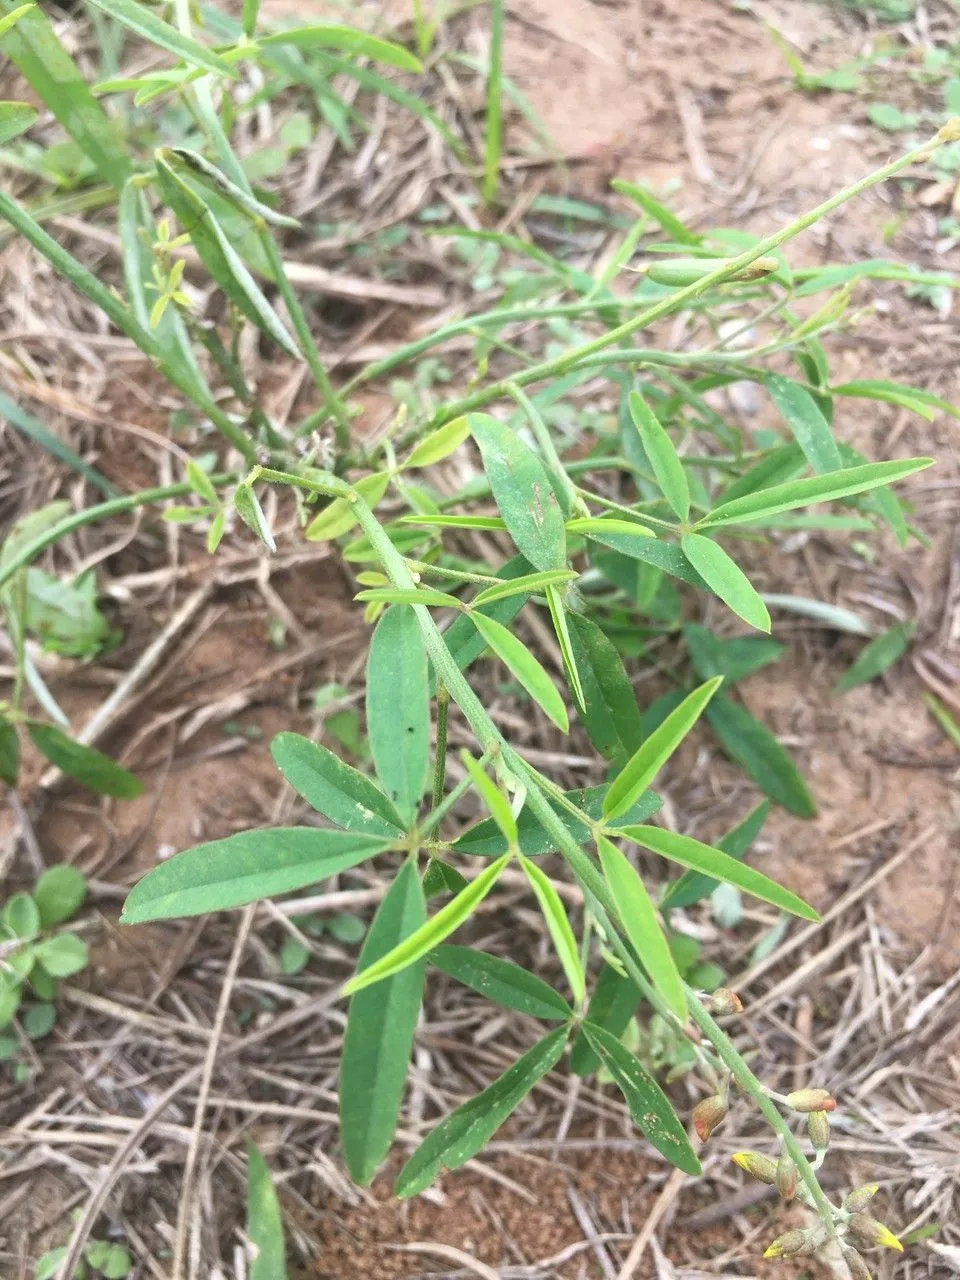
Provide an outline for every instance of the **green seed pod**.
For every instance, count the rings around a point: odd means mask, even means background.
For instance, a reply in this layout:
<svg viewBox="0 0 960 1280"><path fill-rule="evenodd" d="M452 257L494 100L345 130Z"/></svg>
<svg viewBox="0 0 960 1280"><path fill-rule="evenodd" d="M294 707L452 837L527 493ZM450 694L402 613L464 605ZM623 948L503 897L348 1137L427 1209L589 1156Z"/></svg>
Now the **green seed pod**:
<svg viewBox="0 0 960 1280"><path fill-rule="evenodd" d="M741 1169L760 1181L769 1185L775 1185L777 1177L777 1163L768 1156L753 1152L739 1152L733 1154L731 1158Z"/></svg>
<svg viewBox="0 0 960 1280"><path fill-rule="evenodd" d="M710 258L670 259L651 263L646 272L649 279L657 283L679 287L695 284L724 265L730 259ZM762 257L736 271L729 279L740 281L761 278L779 269L780 263L776 258Z"/></svg>
<svg viewBox="0 0 960 1280"><path fill-rule="evenodd" d="M849 1245L841 1244L842 1255L848 1267L852 1280L873 1280L872 1275L865 1261L857 1250Z"/></svg>
<svg viewBox="0 0 960 1280"><path fill-rule="evenodd" d="M852 1213L862 1212L867 1207L879 1188L878 1184L866 1184L849 1192L843 1202L843 1208Z"/></svg>
<svg viewBox="0 0 960 1280"><path fill-rule="evenodd" d="M803 1113L809 1113L817 1111L833 1111L836 1107L836 1101L827 1090L815 1088L799 1090L787 1095L786 1102L791 1109Z"/></svg>
<svg viewBox="0 0 960 1280"><path fill-rule="evenodd" d="M776 1185L779 1195L785 1200L792 1200L796 1194L798 1182L798 1171L793 1161L785 1151L779 1157L776 1170Z"/></svg>
<svg viewBox="0 0 960 1280"><path fill-rule="evenodd" d="M714 1130L727 1114L727 1103L718 1095L701 1100L694 1109L692 1116L694 1128L701 1141L706 1142Z"/></svg>
<svg viewBox="0 0 960 1280"><path fill-rule="evenodd" d="M801 1230L791 1230L779 1236L768 1246L763 1255L765 1259L781 1257L791 1257L803 1251L807 1241L807 1233Z"/></svg>
<svg viewBox="0 0 960 1280"><path fill-rule="evenodd" d="M903 1253L903 1246L894 1234L883 1224L863 1213L854 1213L847 1224L850 1234L862 1245L866 1247L885 1247Z"/></svg>
<svg viewBox="0 0 960 1280"><path fill-rule="evenodd" d="M807 1129L810 1140L815 1150L819 1152L827 1149L830 1137L830 1125L828 1116L825 1111L814 1111L807 1114Z"/></svg>

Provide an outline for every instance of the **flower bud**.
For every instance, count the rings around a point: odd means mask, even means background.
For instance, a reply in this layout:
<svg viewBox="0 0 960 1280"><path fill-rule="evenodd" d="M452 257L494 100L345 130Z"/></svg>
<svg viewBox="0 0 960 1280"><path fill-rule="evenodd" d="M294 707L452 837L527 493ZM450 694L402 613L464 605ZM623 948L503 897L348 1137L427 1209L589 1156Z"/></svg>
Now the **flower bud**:
<svg viewBox="0 0 960 1280"><path fill-rule="evenodd" d="M843 1258L847 1265L853 1280L872 1280L872 1275L865 1261L857 1250L851 1246L842 1244L841 1249Z"/></svg>
<svg viewBox="0 0 960 1280"><path fill-rule="evenodd" d="M777 1163L769 1157L759 1153L745 1151L732 1154L731 1158L738 1166L751 1176L768 1185L775 1185L777 1178Z"/></svg>
<svg viewBox="0 0 960 1280"><path fill-rule="evenodd" d="M873 1197L879 1189L878 1184L866 1184L850 1192L843 1201L843 1208L852 1213L862 1212L868 1205Z"/></svg>
<svg viewBox="0 0 960 1280"><path fill-rule="evenodd" d="M779 1195L786 1200L792 1200L796 1194L798 1179L798 1171L793 1161L787 1153L783 1152L779 1157L776 1168L776 1185Z"/></svg>
<svg viewBox="0 0 960 1280"><path fill-rule="evenodd" d="M701 1141L706 1142L727 1113L727 1105L720 1096L716 1095L702 1100L695 1106L692 1116L694 1128Z"/></svg>
<svg viewBox="0 0 960 1280"><path fill-rule="evenodd" d="M768 1247L763 1254L764 1259L794 1256L802 1251L807 1242L807 1234L801 1230L792 1230L778 1236Z"/></svg>
<svg viewBox="0 0 960 1280"><path fill-rule="evenodd" d="M830 1137L830 1126L828 1116L825 1111L820 1110L810 1112L807 1117L807 1132L815 1151L819 1152L827 1149Z"/></svg>
<svg viewBox="0 0 960 1280"><path fill-rule="evenodd" d="M829 1112L836 1108L836 1101L827 1090L812 1088L799 1090L787 1095L786 1102L793 1110L803 1113L809 1113L817 1111Z"/></svg>
<svg viewBox="0 0 960 1280"><path fill-rule="evenodd" d="M852 1215L847 1225L849 1231L859 1243L867 1247L885 1247L903 1253L903 1246L894 1234L883 1224L865 1214L858 1212Z"/></svg>
<svg viewBox="0 0 960 1280"><path fill-rule="evenodd" d="M712 1012L716 1015L721 1016L741 1013L743 1009L742 1001L736 993L729 989L720 987L711 993L708 1000Z"/></svg>

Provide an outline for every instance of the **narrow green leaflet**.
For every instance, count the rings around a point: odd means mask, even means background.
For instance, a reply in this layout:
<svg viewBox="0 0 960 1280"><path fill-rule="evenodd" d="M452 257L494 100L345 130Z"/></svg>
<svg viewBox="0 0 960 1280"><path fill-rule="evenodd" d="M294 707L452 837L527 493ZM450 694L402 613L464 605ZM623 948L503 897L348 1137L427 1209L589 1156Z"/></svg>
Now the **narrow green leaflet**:
<svg viewBox="0 0 960 1280"><path fill-rule="evenodd" d="M670 437L639 392L635 390L629 393L629 405L630 413L662 493L680 521L686 523L690 512L690 493L685 471Z"/></svg>
<svg viewBox="0 0 960 1280"><path fill-rule="evenodd" d="M650 539L656 539L654 531L638 521L605 516L593 517L589 516L585 517L580 516L566 522L566 529L571 532L587 536L600 535L600 540L608 534L615 533Z"/></svg>
<svg viewBox="0 0 960 1280"><path fill-rule="evenodd" d="M908 409L931 422L939 410L957 418L960 414L960 409L939 397L921 389L881 380L862 380L831 387L831 394L863 398L889 403Z"/></svg>
<svg viewBox="0 0 960 1280"><path fill-rule="evenodd" d="M425 896L428 900L446 893L457 893L467 886L468 881L458 870L448 863L436 857L431 857L423 878L423 888Z"/></svg>
<svg viewBox="0 0 960 1280"><path fill-rule="evenodd" d="M391 841L381 836L315 828L274 828L244 831L220 840L205 843L175 855L158 865L134 886L124 904L120 922L127 924L226 910L282 893L295 891L319 882L360 863L390 846Z"/></svg>
<svg viewBox="0 0 960 1280"><path fill-rule="evenodd" d="M602 836L597 838L597 846L604 874L616 904L617 912L626 935L636 951L654 986L677 1018L686 1021L686 1003L683 982L657 916L656 910L640 875L627 858L611 841Z"/></svg>
<svg viewBox="0 0 960 1280"><path fill-rule="evenodd" d="M641 992L632 979L616 970L608 961L604 960L590 999L586 1015L586 1021L607 1031L619 1040L623 1035L631 1018L636 1012L641 1000ZM570 1057L570 1069L575 1075L586 1076L595 1071L600 1064L598 1056L584 1034L581 1025L572 1047Z"/></svg>
<svg viewBox="0 0 960 1280"><path fill-rule="evenodd" d="M252 484L247 480L235 487L232 498L233 506L239 516L272 554L276 551L276 544Z"/></svg>
<svg viewBox="0 0 960 1280"><path fill-rule="evenodd" d="M536 1044L481 1093L458 1108L437 1125L404 1165L395 1183L394 1192L398 1198L408 1198L419 1193L432 1183L444 1167L455 1171L480 1151L541 1078L555 1066L563 1051L569 1030L566 1026L556 1029Z"/></svg>
<svg viewBox="0 0 960 1280"><path fill-rule="evenodd" d="M290 355L301 358L299 349L247 269L209 206L173 169L161 150L156 157L157 181L163 200L174 213L216 284L246 318Z"/></svg>
<svg viewBox="0 0 960 1280"><path fill-rule="evenodd" d="M465 615L455 619L444 635L447 646L461 670L466 670L487 648L487 644L469 617ZM483 613L504 625L509 624L526 603L527 596L511 596L482 606ZM516 556L498 569L495 576L503 581L508 582L529 574L531 567L523 556Z"/></svg>
<svg viewBox="0 0 960 1280"><path fill-rule="evenodd" d="M582 685L573 650L568 627L567 614L562 595L556 586L549 585L544 589L555 634L560 648L567 681L579 711L584 710L584 697Z"/></svg>
<svg viewBox="0 0 960 1280"><path fill-rule="evenodd" d="M374 631L368 655L366 701L367 725L375 768L386 793L404 822L409 825L413 820L428 778L430 729L428 665L414 611L402 606L393 606L384 613Z"/></svg>
<svg viewBox="0 0 960 1280"><path fill-rule="evenodd" d="M15 101L0 101L0 145L4 145L30 128L38 117L37 109L26 103Z"/></svg>
<svg viewBox="0 0 960 1280"><path fill-rule="evenodd" d="M454 842L452 847L455 853L487 857L496 857L507 851L506 841L492 819L487 819L472 827ZM529 857L556 851L557 846L533 814L529 806L524 805L517 820L520 852ZM564 797L595 822L601 817L601 807L607 788L600 786L564 792ZM578 843L585 844L591 839L591 829L570 813L568 809L548 795L548 800L555 813ZM660 797L647 790L623 816L624 821L640 822L656 813L661 805Z"/></svg>
<svg viewBox="0 0 960 1280"><path fill-rule="evenodd" d="M448 607L461 608L461 603L455 596L430 588L404 589L388 587L364 589L353 598L360 602L368 602L394 604L418 604L435 607Z"/></svg>
<svg viewBox="0 0 960 1280"><path fill-rule="evenodd" d="M518 838L517 824L508 799L486 773L481 765L468 751L464 750L461 754L461 759L476 789L511 850L516 849Z"/></svg>
<svg viewBox="0 0 960 1280"><path fill-rule="evenodd" d="M603 802L602 809L604 818L611 821L622 816L640 797L692 727L722 682L721 677L715 677L697 688L664 720L635 753L610 785Z"/></svg>
<svg viewBox="0 0 960 1280"><path fill-rule="evenodd" d="M466 416L461 416L430 433L416 445L403 464L404 469L425 468L443 459L460 447L470 434L470 425Z"/></svg>
<svg viewBox="0 0 960 1280"><path fill-rule="evenodd" d="M480 994L506 1007L542 1020L552 1021L573 1019L573 1010L555 990L533 974L507 959L468 947L444 944L429 953L430 964Z"/></svg>
<svg viewBox="0 0 960 1280"><path fill-rule="evenodd" d="M633 688L616 647L596 623L581 614L570 613L568 617L572 650L580 676L584 698L584 706L581 718L593 746L607 760L623 762L639 748L643 738L639 711Z"/></svg>
<svg viewBox="0 0 960 1280"><path fill-rule="evenodd" d="M693 1176L698 1176L702 1172L700 1163L672 1106L660 1087L635 1056L608 1031L587 1021L583 1025L584 1036L612 1077L626 1100L634 1122L654 1148L661 1153L670 1164Z"/></svg>
<svg viewBox="0 0 960 1280"><path fill-rule="evenodd" d="M816 816L816 805L790 756L767 727L739 704L721 694L706 711L706 718L724 750L771 799L799 817L810 818Z"/></svg>
<svg viewBox="0 0 960 1280"><path fill-rule="evenodd" d="M709 589L702 577L695 569L676 544L663 541L643 529L621 520L592 520L589 527L582 521L571 522L568 526L571 532L583 532L588 538L624 555L637 559L702 590Z"/></svg>
<svg viewBox="0 0 960 1280"><path fill-rule="evenodd" d="M189 64L232 79L238 78L238 73L229 62L158 17L152 10L134 0L89 0L93 5L144 39Z"/></svg>
<svg viewBox="0 0 960 1280"><path fill-rule="evenodd" d="M896 623L869 642L848 669L834 685L834 693L841 693L861 684L867 683L886 670L901 658L907 649L916 627L916 622Z"/></svg>
<svg viewBox="0 0 960 1280"><path fill-rule="evenodd" d="M247 1183L246 1234L253 1248L253 1259L248 1265L249 1280L286 1280L285 1251L282 1216L278 1199L267 1165L257 1147L247 1138Z"/></svg>
<svg viewBox="0 0 960 1280"><path fill-rule="evenodd" d="M262 47L266 47L291 44L301 48L321 47L338 49L352 55L368 57L385 65L408 71L419 72L423 70L422 62L402 46L351 27L334 24L317 24L301 26L259 37L258 43ZM94 0L102 5L104 0Z"/></svg>
<svg viewBox="0 0 960 1280"><path fill-rule="evenodd" d="M729 685L780 659L786 647L782 643L766 636L748 636L722 640L706 628L697 624L687 624L682 629L688 653L697 675L704 680L720 674Z"/></svg>
<svg viewBox="0 0 960 1280"><path fill-rule="evenodd" d="M681 544L683 553L715 594L735 613L757 629L767 632L771 630L771 622L765 605L747 577L733 559L713 540L695 532L682 537Z"/></svg>
<svg viewBox="0 0 960 1280"><path fill-rule="evenodd" d="M355 1183L368 1185L388 1151L395 1135L423 992L426 964L423 958L386 979L355 994L350 1001L340 1067L339 1105L341 1142L345 1160ZM360 973L414 934L427 920L426 905L415 862L408 858L394 880L371 923L357 962Z"/></svg>
<svg viewBox="0 0 960 1280"><path fill-rule="evenodd" d="M335 753L303 736L292 732L282 732L274 737L271 743L271 755L286 780L313 808L338 826L351 831L395 838L403 834L403 824L386 797L370 778L343 762Z"/></svg>
<svg viewBox="0 0 960 1280"><path fill-rule="evenodd" d="M232 181L219 169L201 154L188 148L177 146L169 149L166 154L171 164L177 163L186 168L217 191L239 212L248 214L254 221L261 220L273 225L297 229L300 225L297 219L281 214Z"/></svg>
<svg viewBox="0 0 960 1280"><path fill-rule="evenodd" d="M780 375L771 373L766 376L765 384L775 405L789 426L796 440L814 471L821 474L840 470L842 465L839 451L828 422L811 394L799 384Z"/></svg>
<svg viewBox="0 0 960 1280"><path fill-rule="evenodd" d="M508 853L489 866L413 934L361 972L356 973L344 986L343 995L349 996L401 971L428 953L459 927L469 916L490 891L512 855Z"/></svg>
<svg viewBox="0 0 960 1280"><path fill-rule="evenodd" d="M0 49L17 67L37 95L71 137L94 163L102 179L119 190L130 173L130 160L116 139L114 126L92 94L83 75L58 38L48 17L38 4L21 13L15 25L0 36ZM13 0L0 0L0 21L24 8Z"/></svg>
<svg viewBox="0 0 960 1280"><path fill-rule="evenodd" d="M551 881L539 867L521 854L520 862L539 904L577 1006L582 1004L586 996L584 973L575 936L559 895Z"/></svg>
<svg viewBox="0 0 960 1280"><path fill-rule="evenodd" d="M140 794L143 788L141 782L134 775L100 752L77 742L55 726L32 721L27 723L28 733L34 745L43 756L68 776L99 793L119 798L131 798Z"/></svg>
<svg viewBox="0 0 960 1280"><path fill-rule="evenodd" d="M85 899L87 889L85 877L73 866L63 864L48 867L38 879L32 895L39 912L40 924L43 929L49 929L71 917L80 907Z"/></svg>
<svg viewBox="0 0 960 1280"><path fill-rule="evenodd" d="M610 184L614 190L636 203L666 231L671 240L681 244L697 245L703 238L689 229L669 210L648 191L643 186L615 178Z"/></svg>
<svg viewBox="0 0 960 1280"><path fill-rule="evenodd" d="M651 826L631 826L620 827L620 834L662 856L727 883L735 885L742 890L787 912L815 922L819 921L818 913L801 899L766 876L718 849L691 838Z"/></svg>
<svg viewBox="0 0 960 1280"><path fill-rule="evenodd" d="M18 781L20 757L19 737L16 728L4 717L0 716L0 779L11 787L15 787Z"/></svg>
<svg viewBox="0 0 960 1280"><path fill-rule="evenodd" d="M719 495L719 502L723 504L752 493L785 483L795 478L805 469L806 460L799 444L793 443L769 450L749 469L735 478Z"/></svg>
<svg viewBox="0 0 960 1280"><path fill-rule="evenodd" d="M507 528L505 521L500 517L488 516L454 515L429 513L401 516L399 523L432 528L461 528L499 531Z"/></svg>
<svg viewBox="0 0 960 1280"><path fill-rule="evenodd" d="M46 427L42 422L0 391L0 414L12 427L79 474L83 475L108 498L117 497L119 492L101 473L87 463L72 449Z"/></svg>
<svg viewBox="0 0 960 1280"><path fill-rule="evenodd" d="M517 548L535 568L543 571L566 568L566 541L563 514L543 462L517 435L508 425L487 414L469 414L468 419L471 432L480 450L486 473L498 508Z"/></svg>
<svg viewBox="0 0 960 1280"><path fill-rule="evenodd" d="M578 575L575 570L551 570L521 576L513 580L485 588L478 593L471 603L474 608L517 594L530 595L542 592L547 586L555 585L575 579Z"/></svg>
<svg viewBox="0 0 960 1280"><path fill-rule="evenodd" d="M848 609L818 600L794 595L765 593L763 599L768 606L782 609L786 611L816 620L831 628L868 637L872 634L871 626L860 616Z"/></svg>
<svg viewBox="0 0 960 1280"><path fill-rule="evenodd" d="M471 611L470 619L489 647L504 663L516 679L558 727L564 732L568 732L569 724L566 708L559 692L547 673L528 648L504 626L482 613Z"/></svg>
<svg viewBox="0 0 960 1280"><path fill-rule="evenodd" d="M905 460L874 463L848 468L823 475L802 478L737 498L715 508L699 522L698 527L704 528L741 523L815 503L851 496L903 479L933 464L933 458L915 458Z"/></svg>
<svg viewBox="0 0 960 1280"><path fill-rule="evenodd" d="M719 883L716 879L696 871L688 870L675 882L663 900L662 907L666 910L690 906L710 895ZM725 835L717 845L720 850L733 857L742 859L762 828L770 809L770 801L763 801L740 823Z"/></svg>
<svg viewBox="0 0 960 1280"><path fill-rule="evenodd" d="M306 529L305 538L311 541L322 541L334 539L349 531L357 522L355 504L344 498L336 498L322 509ZM353 487L364 499L371 508L375 508L383 497L390 483L390 472L384 471L364 476L354 483Z"/></svg>

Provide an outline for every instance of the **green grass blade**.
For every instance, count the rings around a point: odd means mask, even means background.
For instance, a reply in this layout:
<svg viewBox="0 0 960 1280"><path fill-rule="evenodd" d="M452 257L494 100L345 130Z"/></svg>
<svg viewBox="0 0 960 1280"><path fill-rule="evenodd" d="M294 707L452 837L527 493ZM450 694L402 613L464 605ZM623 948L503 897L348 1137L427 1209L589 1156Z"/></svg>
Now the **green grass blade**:
<svg viewBox="0 0 960 1280"><path fill-rule="evenodd" d="M152 10L134 0L88 0L91 4L143 39L191 65L230 79L238 79L237 70L225 59L161 19Z"/></svg>
<svg viewBox="0 0 960 1280"><path fill-rule="evenodd" d="M488 204L494 201L497 191L502 148L503 118L503 67L504 11L503 0L490 0L490 33L489 60L486 83L486 100L484 174L482 195Z"/></svg>
<svg viewBox="0 0 960 1280"><path fill-rule="evenodd" d="M16 101L0 101L0 145L4 145L30 128L36 121L38 117L37 111L30 104Z"/></svg>
<svg viewBox="0 0 960 1280"><path fill-rule="evenodd" d="M285 1251L282 1216L278 1199L267 1165L257 1147L247 1138L247 1188L246 1233L253 1247L253 1257L248 1270L249 1280L286 1280Z"/></svg>
<svg viewBox="0 0 960 1280"><path fill-rule="evenodd" d="M352 27L335 24L316 24L299 26L260 37L258 42L263 49L275 46L293 45L299 48L333 48L355 56L366 57L397 69L419 73L424 69L419 59L400 45ZM93 0L100 4L104 0Z"/></svg>
<svg viewBox="0 0 960 1280"><path fill-rule="evenodd" d="M117 496L117 490L102 474L81 458L67 445L52 434L44 424L21 408L4 393L0 392L0 416L6 420L26 437L83 476L107 497Z"/></svg>

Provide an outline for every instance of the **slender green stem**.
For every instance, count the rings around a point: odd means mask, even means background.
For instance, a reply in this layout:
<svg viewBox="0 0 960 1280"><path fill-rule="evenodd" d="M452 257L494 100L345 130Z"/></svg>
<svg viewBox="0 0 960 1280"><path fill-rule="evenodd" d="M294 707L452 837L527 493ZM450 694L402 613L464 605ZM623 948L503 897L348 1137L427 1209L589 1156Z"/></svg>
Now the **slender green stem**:
<svg viewBox="0 0 960 1280"><path fill-rule="evenodd" d="M514 383L509 383L507 390L525 415L542 453L557 481L562 484L567 497L567 507L571 512L577 505L577 491L564 468L551 435L537 407L521 388Z"/></svg>
<svg viewBox="0 0 960 1280"><path fill-rule="evenodd" d="M412 572L421 576L433 576L452 581L463 583L472 583L483 586L499 585L504 581L493 575L479 574L413 560L408 558L406 562Z"/></svg>
<svg viewBox="0 0 960 1280"><path fill-rule="evenodd" d="M470 788L473 784L470 775L466 775L447 795L436 808L432 809L418 829L418 837L432 848L438 848L444 846L446 842L428 839L455 805ZM486 752L479 761L480 767L484 768L492 761L494 752Z"/></svg>
<svg viewBox="0 0 960 1280"><path fill-rule="evenodd" d="M435 763L432 802L432 808L437 810L443 798L446 770L448 713L450 697L442 680L438 677L436 689L437 722L436 733Z"/></svg>
<svg viewBox="0 0 960 1280"><path fill-rule="evenodd" d="M679 526L674 522L667 521L645 513L640 513L634 508L578 487L577 492L585 501L594 503L608 510L619 512L632 518L639 523L653 525L667 532L676 534L680 532Z"/></svg>
<svg viewBox="0 0 960 1280"><path fill-rule="evenodd" d="M504 0L490 0L490 34L489 61L486 88L486 111L483 197L488 204L492 203L496 195L499 176L503 130L502 107L504 14Z"/></svg>

